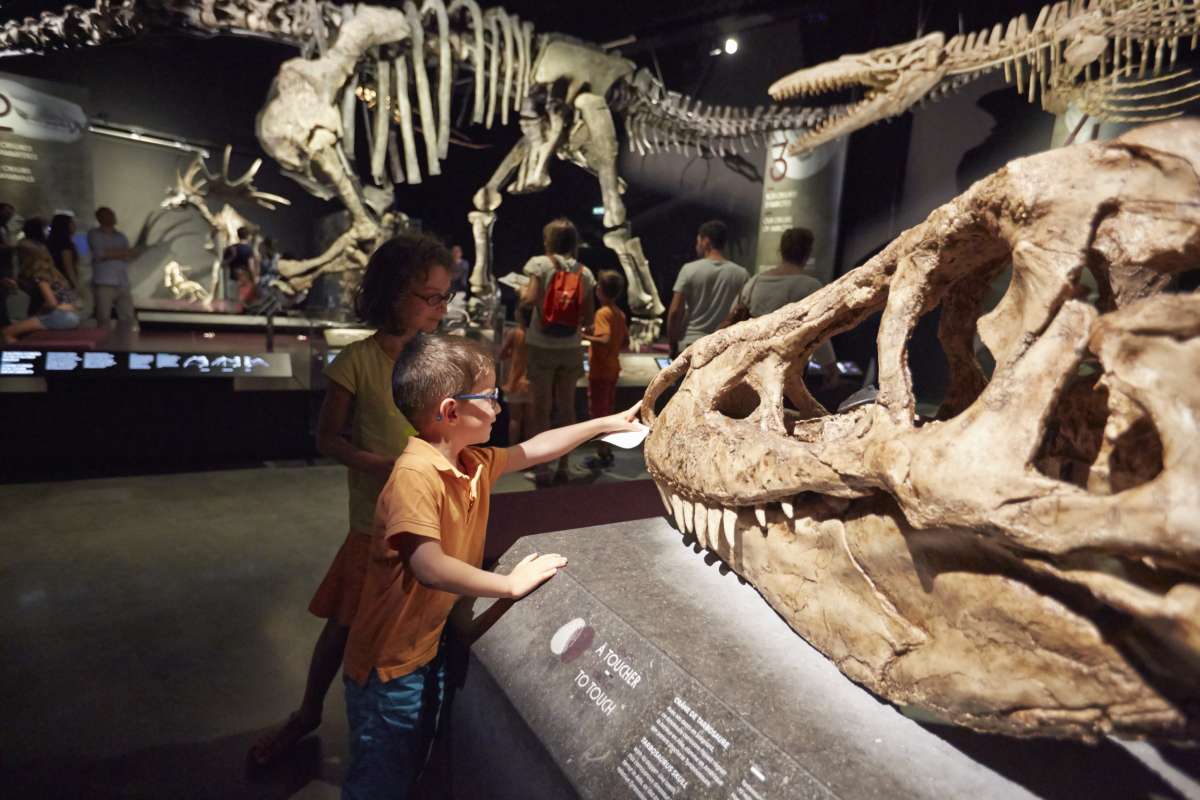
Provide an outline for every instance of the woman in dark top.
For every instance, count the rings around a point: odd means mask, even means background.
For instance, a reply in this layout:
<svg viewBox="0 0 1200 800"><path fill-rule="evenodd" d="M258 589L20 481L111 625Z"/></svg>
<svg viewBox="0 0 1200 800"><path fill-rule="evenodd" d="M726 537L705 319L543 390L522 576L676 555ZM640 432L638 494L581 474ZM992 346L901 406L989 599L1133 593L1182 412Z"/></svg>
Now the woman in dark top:
<svg viewBox="0 0 1200 800"><path fill-rule="evenodd" d="M68 280L57 268L45 242L45 222L35 216L25 222L24 231L25 237L17 245L19 268L18 282L21 288L31 296L30 314L29 318L0 329L0 338L6 345L15 342L19 336L43 329L60 330L79 328L78 299Z"/></svg>
<svg viewBox="0 0 1200 800"><path fill-rule="evenodd" d="M73 288L77 290L80 284L79 279L78 267L79 261L78 252L73 240L76 229L73 216L65 214L57 214L52 219L46 243L57 268L68 280Z"/></svg>

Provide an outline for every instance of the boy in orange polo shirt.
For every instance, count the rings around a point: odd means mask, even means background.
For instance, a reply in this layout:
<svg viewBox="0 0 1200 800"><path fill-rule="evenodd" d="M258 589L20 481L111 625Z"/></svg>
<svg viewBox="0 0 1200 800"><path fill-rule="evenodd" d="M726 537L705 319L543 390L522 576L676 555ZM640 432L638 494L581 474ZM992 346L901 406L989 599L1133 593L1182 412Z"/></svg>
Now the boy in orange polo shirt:
<svg viewBox="0 0 1200 800"><path fill-rule="evenodd" d="M590 344L588 391L589 417L598 418L612 414L614 410L616 390L620 372L619 355L628 343L628 330L625 317L615 302L623 290L623 278L615 271L602 271L597 278L596 295L600 308L595 312L593 328L582 335ZM613 466L614 458L611 445L601 441L597 446L597 454L585 462L591 469L601 469Z"/></svg>
<svg viewBox="0 0 1200 800"><path fill-rule="evenodd" d="M499 476L559 458L584 442L601 434L634 429L637 406L624 413L548 431L508 449L478 447L489 439L499 406L492 356L464 337L424 336L415 340L397 362L393 377L394 402L419 432L396 462L377 503L370 562L346 648L343 668L350 733L351 761L343 788L344 798L406 797L425 762L444 688L444 671L439 654L439 641L451 608L460 596L520 598L554 575L567 562L560 554L529 555L506 576L481 570L491 486Z"/></svg>

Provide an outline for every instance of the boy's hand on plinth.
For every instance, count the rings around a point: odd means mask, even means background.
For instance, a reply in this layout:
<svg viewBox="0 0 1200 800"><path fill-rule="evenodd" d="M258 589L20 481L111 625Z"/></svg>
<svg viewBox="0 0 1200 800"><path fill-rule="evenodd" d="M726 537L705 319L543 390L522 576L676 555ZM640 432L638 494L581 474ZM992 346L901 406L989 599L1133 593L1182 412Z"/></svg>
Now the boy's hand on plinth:
<svg viewBox="0 0 1200 800"><path fill-rule="evenodd" d="M532 553L520 561L513 569L508 577L511 598L516 599L523 597L556 574L558 570L567 564L567 558L557 554L550 554L540 555L536 553Z"/></svg>

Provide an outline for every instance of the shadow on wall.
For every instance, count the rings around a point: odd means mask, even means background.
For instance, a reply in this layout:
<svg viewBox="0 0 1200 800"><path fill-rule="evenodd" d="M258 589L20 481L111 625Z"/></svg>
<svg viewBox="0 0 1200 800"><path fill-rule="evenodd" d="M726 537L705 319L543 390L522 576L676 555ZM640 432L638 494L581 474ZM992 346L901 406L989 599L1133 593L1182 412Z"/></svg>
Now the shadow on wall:
<svg viewBox="0 0 1200 800"><path fill-rule="evenodd" d="M978 99L977 106L992 117L994 125L986 139L962 155L955 173L957 193L962 193L974 183L999 169L1016 157L1042 151L1050 147L1055 121L1055 117L1032 106L1018 93L1010 87L987 92Z"/></svg>

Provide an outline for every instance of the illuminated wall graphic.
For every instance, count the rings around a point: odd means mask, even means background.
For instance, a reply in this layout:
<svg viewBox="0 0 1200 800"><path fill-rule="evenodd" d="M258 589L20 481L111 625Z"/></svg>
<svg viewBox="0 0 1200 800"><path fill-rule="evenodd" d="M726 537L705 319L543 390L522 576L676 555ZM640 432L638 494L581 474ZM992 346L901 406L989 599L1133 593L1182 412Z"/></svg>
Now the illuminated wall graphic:
<svg viewBox="0 0 1200 800"><path fill-rule="evenodd" d="M93 200L92 162L88 140L88 119L83 107L87 94L78 88L25 77L0 74L0 201L12 203L20 217L42 216L48 220L53 214L64 211L90 217Z"/></svg>
<svg viewBox="0 0 1200 800"><path fill-rule="evenodd" d="M135 377L196 377L229 378L250 376L288 378L292 376L292 362L288 353L252 353L234 352L192 353L17 350L0 350L0 377L77 376L91 377L114 376L122 378Z"/></svg>
<svg viewBox="0 0 1200 800"><path fill-rule="evenodd" d="M765 158L762 203L754 272L761 272L779 263L778 247L783 232L793 226L807 227L814 232L815 241L807 269L824 283L832 280L837 243L839 212L846 153L846 137L841 138L823 145L803 156L786 156L785 151L787 142L797 137L795 133L777 132L768 141Z"/></svg>

